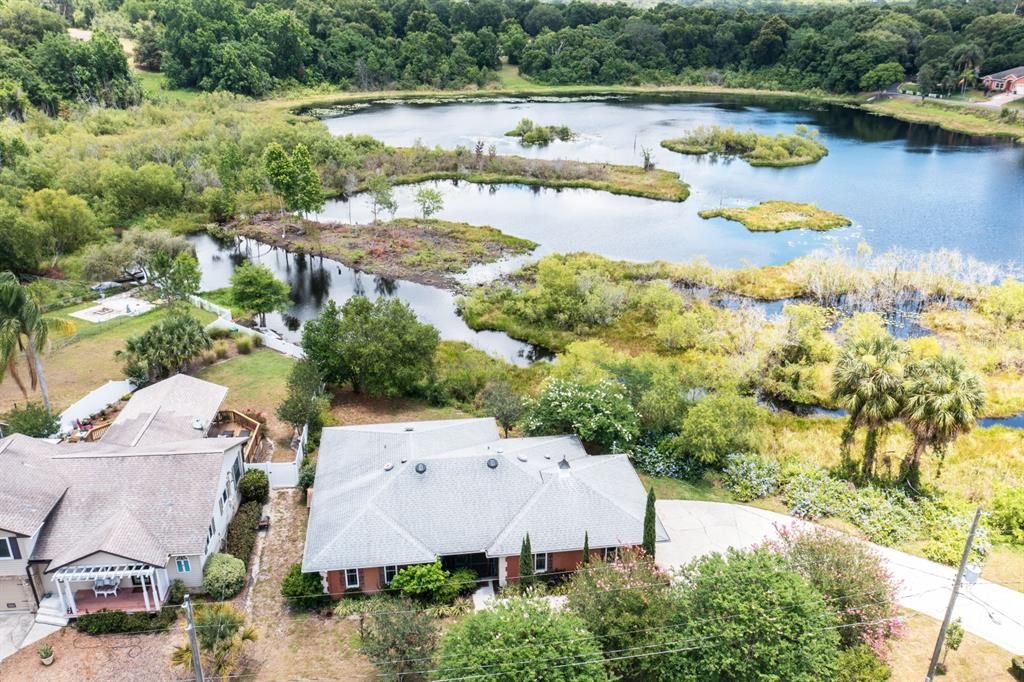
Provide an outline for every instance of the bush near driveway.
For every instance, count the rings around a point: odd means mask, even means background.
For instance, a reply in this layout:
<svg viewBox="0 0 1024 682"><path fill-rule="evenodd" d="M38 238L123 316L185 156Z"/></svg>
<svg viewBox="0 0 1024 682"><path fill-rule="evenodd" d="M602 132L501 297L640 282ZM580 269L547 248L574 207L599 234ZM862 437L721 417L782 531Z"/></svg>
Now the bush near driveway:
<svg viewBox="0 0 1024 682"><path fill-rule="evenodd" d="M255 501L242 503L228 528L224 548L224 552L238 558L248 567L258 531L258 526L262 513L262 503Z"/></svg>
<svg viewBox="0 0 1024 682"><path fill-rule="evenodd" d="M255 501L261 504L265 504L269 498L269 480L266 472L258 469L250 469L244 473L239 484L239 488L242 498L242 502L246 502Z"/></svg>
<svg viewBox="0 0 1024 682"><path fill-rule="evenodd" d="M229 554L218 553L213 555L207 562L204 572L203 581L203 588L209 595L218 600L224 600L232 598L241 591L245 584L246 572L245 564L239 559Z"/></svg>
<svg viewBox="0 0 1024 682"><path fill-rule="evenodd" d="M176 621L178 609L172 606L168 606L153 614L141 612L129 613L122 611L109 611L105 610L80 616L76 619L75 628L81 632L92 635L99 635L117 633L138 633L169 629Z"/></svg>

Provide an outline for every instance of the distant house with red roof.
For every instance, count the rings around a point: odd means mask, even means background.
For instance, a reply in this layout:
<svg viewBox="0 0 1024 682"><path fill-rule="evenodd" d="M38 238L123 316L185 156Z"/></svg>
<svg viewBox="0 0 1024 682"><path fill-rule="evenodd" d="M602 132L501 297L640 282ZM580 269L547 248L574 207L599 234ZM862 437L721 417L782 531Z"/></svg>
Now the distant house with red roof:
<svg viewBox="0 0 1024 682"><path fill-rule="evenodd" d="M987 91L1014 93L1015 94L1024 94L1024 65L984 76L982 79L982 84Z"/></svg>

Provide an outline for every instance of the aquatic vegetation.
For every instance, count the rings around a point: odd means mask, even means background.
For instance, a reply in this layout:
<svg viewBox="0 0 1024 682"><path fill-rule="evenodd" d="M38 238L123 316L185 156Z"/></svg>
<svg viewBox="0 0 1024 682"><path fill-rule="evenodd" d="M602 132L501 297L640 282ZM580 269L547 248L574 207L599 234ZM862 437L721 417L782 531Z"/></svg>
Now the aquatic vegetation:
<svg viewBox="0 0 1024 682"><path fill-rule="evenodd" d="M741 132L731 128L701 126L682 137L662 141L661 146L677 153L695 155L713 154L728 157L741 157L753 166L763 166L782 167L804 165L816 162L828 154L827 148L817 140L817 131L802 125L796 127L793 134L765 135L753 131Z"/></svg>
<svg viewBox="0 0 1024 682"><path fill-rule="evenodd" d="M699 211L700 217L707 219L720 217L741 223L752 231L781 231L793 229L808 229L818 231L823 231L851 225L851 221L844 216L818 208L814 205L784 201L768 201L749 208L722 208Z"/></svg>
<svg viewBox="0 0 1024 682"><path fill-rule="evenodd" d="M514 129L505 133L506 136L519 138L522 146L545 146L556 140L569 141L576 137L575 133L567 126L546 126L536 125L530 118L522 118Z"/></svg>

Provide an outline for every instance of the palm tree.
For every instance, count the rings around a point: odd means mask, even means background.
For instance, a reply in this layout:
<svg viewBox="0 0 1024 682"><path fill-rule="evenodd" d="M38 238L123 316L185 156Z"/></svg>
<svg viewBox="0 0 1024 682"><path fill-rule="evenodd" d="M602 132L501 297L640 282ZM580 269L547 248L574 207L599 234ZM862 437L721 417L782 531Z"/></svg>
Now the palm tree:
<svg viewBox="0 0 1024 682"><path fill-rule="evenodd" d="M22 353L26 357L31 390L39 388L45 409L52 410L40 354L46 347L51 330L72 333L75 325L67 320L43 316L43 310L11 272L2 272L0 276L0 380L6 371L12 377L27 398L28 391L18 372L18 358Z"/></svg>
<svg viewBox="0 0 1024 682"><path fill-rule="evenodd" d="M244 643L258 640L258 633L254 627L245 624L244 616L226 603L212 603L197 606L194 618L194 624L204 670L212 676L225 677L232 675L240 666ZM191 643L187 642L173 650L171 657L173 665L186 668L192 666L192 650Z"/></svg>
<svg viewBox="0 0 1024 682"><path fill-rule="evenodd" d="M874 460L878 445L879 431L899 415L902 403L904 369L903 365L908 352L905 346L888 336L854 341L840 356L833 371L833 387L832 398L850 414L850 427L843 433L847 446L857 428L863 427L867 430L862 465L863 476L868 477L873 476Z"/></svg>
<svg viewBox="0 0 1024 682"><path fill-rule="evenodd" d="M914 483L919 479L921 456L928 447L940 453L961 434L971 430L985 401L985 395L979 376L968 369L958 357L941 356L914 362L908 367L904 390L905 396L901 417L914 438L913 446L901 465L901 478Z"/></svg>

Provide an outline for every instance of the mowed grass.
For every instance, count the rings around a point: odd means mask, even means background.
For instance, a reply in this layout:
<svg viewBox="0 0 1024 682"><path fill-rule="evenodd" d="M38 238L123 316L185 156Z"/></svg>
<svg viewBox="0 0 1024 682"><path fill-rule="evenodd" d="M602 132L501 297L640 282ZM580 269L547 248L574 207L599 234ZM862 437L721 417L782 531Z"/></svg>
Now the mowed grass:
<svg viewBox="0 0 1024 682"><path fill-rule="evenodd" d="M909 122L937 125L946 130L972 135L1008 137L1024 143L1024 124L1006 122L998 119L998 110L987 111L974 107L951 105L944 106L933 102L925 102L891 99L863 105L866 110L888 115Z"/></svg>
<svg viewBox="0 0 1024 682"><path fill-rule="evenodd" d="M966 633L958 651L950 652L946 660L947 673L935 679L949 682L1012 682L1013 678L1009 671L1012 654L970 633ZM917 612L905 610L906 630L904 637L894 643L890 663L892 670L891 682L917 682L925 677L940 625L939 621Z"/></svg>
<svg viewBox="0 0 1024 682"><path fill-rule="evenodd" d="M296 360L268 349L259 349L247 355L239 355L203 368L196 375L201 379L227 387L229 391L224 407L241 411L259 411L266 415L269 436L279 444L287 445L292 433L291 427L279 420L276 415L277 408L287 395L287 378Z"/></svg>
<svg viewBox="0 0 1024 682"><path fill-rule="evenodd" d="M164 100L170 102L188 102L196 99L204 93L197 91L172 88L167 85L167 77L162 73L135 69L134 74L147 97L154 100Z"/></svg>
<svg viewBox="0 0 1024 682"><path fill-rule="evenodd" d="M98 324L94 324L71 318L68 313L96 304L91 302L54 311L50 316L73 321L76 329L71 336L52 335L49 350L43 353L42 361L53 408L59 412L109 380L123 380L123 363L114 356L115 351L122 349L128 337L139 335L167 315L163 307L135 317L124 317ZM15 403L24 403L26 399L11 378L6 376L0 386L0 412L8 411ZM192 308L189 312L205 325L216 317L211 313ZM37 390L30 393L27 400L42 400ZM21 358L19 365L22 375L26 375L24 362Z"/></svg>

